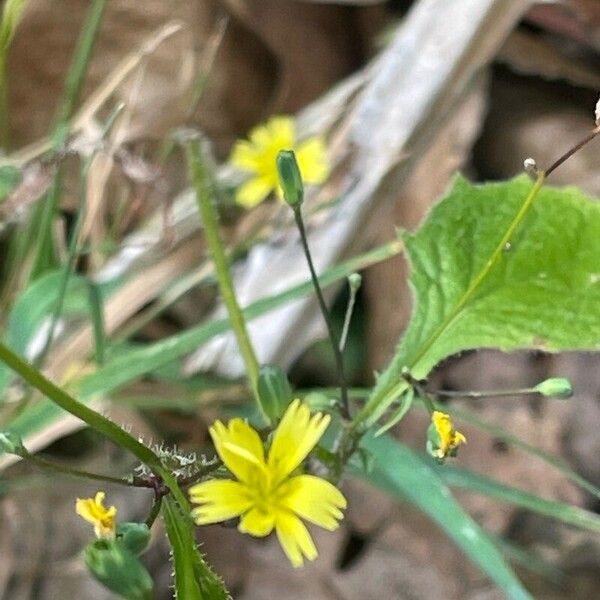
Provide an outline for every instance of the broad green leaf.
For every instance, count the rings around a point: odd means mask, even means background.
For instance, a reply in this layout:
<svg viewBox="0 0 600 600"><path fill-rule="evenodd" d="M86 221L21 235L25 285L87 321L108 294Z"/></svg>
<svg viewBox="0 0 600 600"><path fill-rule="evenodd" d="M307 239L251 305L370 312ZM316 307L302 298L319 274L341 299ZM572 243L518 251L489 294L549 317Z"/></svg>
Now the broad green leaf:
<svg viewBox="0 0 600 600"><path fill-rule="evenodd" d="M465 553L476 564L503 590L507 597L513 600L528 600L532 598L516 577L487 533L464 511L431 465L407 447L386 436L377 437L367 436L363 439L363 446L373 457L374 466L372 470L361 475L371 483L396 497L411 502L435 521Z"/></svg>
<svg viewBox="0 0 600 600"><path fill-rule="evenodd" d="M406 236L405 243L411 267L411 283L415 304L411 320L392 362L379 379L375 394L381 398L398 379L404 367L416 378L422 379L444 358L467 349L480 348L496 348L506 351L520 348L550 351L599 349L600 343L600 206L575 188L543 187L530 206L525 200L530 199L534 184L525 176L501 183L473 185L458 175L449 193L430 213L416 234Z"/></svg>
<svg viewBox="0 0 600 600"><path fill-rule="evenodd" d="M195 542L190 515L184 515L175 501L172 497L168 496L163 500L161 513L164 519L167 533L172 550L175 584L176 600L228 600L230 597L219 577L214 574L201 555Z"/></svg>

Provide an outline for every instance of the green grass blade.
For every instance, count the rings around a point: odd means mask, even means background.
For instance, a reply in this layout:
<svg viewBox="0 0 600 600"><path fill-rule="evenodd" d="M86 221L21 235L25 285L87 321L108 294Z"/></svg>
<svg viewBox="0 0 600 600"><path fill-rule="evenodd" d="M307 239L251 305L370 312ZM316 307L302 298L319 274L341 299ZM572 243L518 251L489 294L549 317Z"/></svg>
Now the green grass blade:
<svg viewBox="0 0 600 600"><path fill-rule="evenodd" d="M489 433L495 437L536 457L555 468L567 478L576 484L584 490L597 498L600 498L600 488L584 478L576 472L564 461L560 458L549 454L524 441L500 427L486 422L481 419L471 411L463 409L459 409L446 405L444 409L453 416L472 424L480 429Z"/></svg>
<svg viewBox="0 0 600 600"><path fill-rule="evenodd" d="M194 328L121 356L117 360L109 362L104 368L82 380L81 388L84 395L109 392L134 379L183 356L218 335L227 332L230 328L228 319L221 319ZM320 278L321 285L328 286L344 278L353 271L360 270L398 254L402 248L401 242L392 242L343 263L326 271ZM312 294L312 285L310 280L284 291L257 301L248 306L244 311L245 319L253 319L292 301Z"/></svg>
<svg viewBox="0 0 600 600"><path fill-rule="evenodd" d="M229 331L229 323L227 319L222 319L193 328L141 349L135 349L109 362L95 373L83 378L80 383L80 399L84 402L88 402L95 396L108 393L145 374L153 371L183 356L216 336ZM364 269L399 254L403 249L402 241L396 240L353 258L324 272L319 279L322 286L327 286L347 277L350 273ZM59 418L62 413L55 405L43 399L24 411L10 423L10 428L24 438L34 433L39 432ZM310 280L278 294L259 300L247 307L244 313L247 319L255 318L289 302L309 295L313 292Z"/></svg>
<svg viewBox="0 0 600 600"><path fill-rule="evenodd" d="M532 494L498 482L483 475L477 474L457 466L447 464L442 466L431 463L431 468L435 470L442 481L451 486L465 489L497 499L563 522L572 525L595 532L600 534L600 516L578 507L560 502L544 499Z"/></svg>
<svg viewBox="0 0 600 600"><path fill-rule="evenodd" d="M95 359L97 366L104 365L106 352L106 339L104 323L104 315L102 295L100 287L95 283L91 281L87 281L89 305L90 309L90 315L93 327L95 352Z"/></svg>
<svg viewBox="0 0 600 600"><path fill-rule="evenodd" d="M2 12L0 24L0 147L6 149L9 144L9 125L8 118L9 114L8 99L8 81L6 68L9 48L26 6L27 0L6 0L2 8Z"/></svg>
<svg viewBox="0 0 600 600"><path fill-rule="evenodd" d="M85 23L76 48L75 55L66 79L64 97L58 112L52 138L52 146L54 150L61 149L69 138L70 120L78 102L102 20L107 0L92 0ZM32 272L32 278L36 277L55 265L54 252L52 241L52 225L62 190L62 169L58 168L53 184L44 201L35 213L31 225L37 233Z"/></svg>
<svg viewBox="0 0 600 600"><path fill-rule="evenodd" d="M361 476L377 487L402 500L407 500L432 518L463 551L480 568L503 590L507 597L513 600L531 600L531 596L517 578L487 533L467 514L453 497L445 484L433 468L413 451L386 436L376 438L369 436L364 438L363 446L374 458L374 468L368 473L362 473Z"/></svg>

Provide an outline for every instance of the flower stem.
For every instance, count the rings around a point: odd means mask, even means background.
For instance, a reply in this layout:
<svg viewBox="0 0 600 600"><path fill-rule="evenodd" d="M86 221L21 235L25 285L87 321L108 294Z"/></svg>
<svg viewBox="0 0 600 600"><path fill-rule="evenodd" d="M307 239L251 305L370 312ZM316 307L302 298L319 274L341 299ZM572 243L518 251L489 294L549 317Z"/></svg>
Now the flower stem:
<svg viewBox="0 0 600 600"><path fill-rule="evenodd" d="M494 398L509 397L521 395L541 395L541 392L533 388L520 388L522 389L504 390L474 391L463 391L437 390L430 392L434 397L441 398L454 398L473 399Z"/></svg>
<svg viewBox="0 0 600 600"><path fill-rule="evenodd" d="M34 455L28 452L25 454L19 454L22 458L43 469L69 476L88 479L98 481L133 487L151 487L148 482L133 477L127 478L122 478L90 472L55 463Z"/></svg>
<svg viewBox="0 0 600 600"><path fill-rule="evenodd" d="M213 202L213 189L212 182L203 157L200 139L188 139L184 145L188 166L189 174L196 192L196 196L204 230L206 242L211 254L219 287L223 301L227 309L232 329L236 337L252 390L257 396L257 384L259 373L259 364L253 347L247 331L245 319L237 300L227 258L219 231L218 218Z"/></svg>
<svg viewBox="0 0 600 600"><path fill-rule="evenodd" d="M545 176L547 177L567 160L577 152L584 146L596 137L600 132L600 123L587 135L580 141L572 147L554 162L545 172Z"/></svg>
<svg viewBox="0 0 600 600"><path fill-rule="evenodd" d="M340 345L333 329L329 312L326 305L316 271L314 265L307 238L300 205L293 207L295 220L300 236L303 249L309 268L313 285L315 290L319 306L325 322L335 358L337 371L338 380L340 388L341 404L343 415L347 419L351 418L344 367L342 350L341 352Z"/></svg>

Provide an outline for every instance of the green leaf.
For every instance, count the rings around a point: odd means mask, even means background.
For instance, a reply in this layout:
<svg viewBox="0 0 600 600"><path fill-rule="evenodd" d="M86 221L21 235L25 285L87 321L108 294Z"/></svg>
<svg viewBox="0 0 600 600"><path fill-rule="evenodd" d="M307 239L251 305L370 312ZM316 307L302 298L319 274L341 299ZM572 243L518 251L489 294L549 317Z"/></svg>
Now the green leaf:
<svg viewBox="0 0 600 600"><path fill-rule="evenodd" d="M162 515L164 519L167 533L172 550L175 580L176 599L181 600L228 600L230 596L225 589L222 582L207 565L199 551L194 538L191 519L188 515L184 515L173 498L166 496L162 503Z"/></svg>
<svg viewBox="0 0 600 600"><path fill-rule="evenodd" d="M454 498L447 487L430 464L408 448L385 436L375 438L369 435L363 439L363 446L374 457L374 465L370 472L360 474L372 484L400 499L409 501L420 509L435 521L462 550L503 590L507 597L516 600L531 600L531 597L516 577L489 536L462 508Z"/></svg>
<svg viewBox="0 0 600 600"><path fill-rule="evenodd" d="M53 315L56 305L60 288L60 283L64 277L64 271L60 269L46 274L30 284L24 292L19 296L10 312L6 334L4 339L11 349L21 355L25 355L29 344L40 329L45 320ZM71 316L84 314L90 310L87 284L85 279L73 273L69 279L63 305L63 316ZM10 371L4 364L0 364L0 390L5 388L11 376ZM107 293L116 283L101 286L102 293Z"/></svg>
<svg viewBox="0 0 600 600"><path fill-rule="evenodd" d="M398 380L403 368L408 368L413 377L421 380L444 358L464 350L484 347L505 350L536 348L547 351L599 349L600 343L600 263L600 206L575 188L543 187L535 198L538 188L525 175L503 183L474 185L458 175L448 194L430 213L416 234L405 236L406 247L411 267L411 285L415 299L415 307L407 330L390 365L379 379L375 394L379 400Z"/></svg>

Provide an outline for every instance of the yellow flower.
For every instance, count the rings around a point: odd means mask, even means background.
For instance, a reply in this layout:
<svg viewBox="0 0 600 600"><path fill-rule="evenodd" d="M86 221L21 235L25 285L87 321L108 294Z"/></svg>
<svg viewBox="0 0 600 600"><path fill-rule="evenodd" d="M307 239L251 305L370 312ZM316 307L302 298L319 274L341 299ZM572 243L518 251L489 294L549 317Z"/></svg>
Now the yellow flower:
<svg viewBox="0 0 600 600"><path fill-rule="evenodd" d="M77 499L76 504L76 513L84 519L94 525L94 529L96 536L100 539L115 539L116 525L115 519L117 512L116 506L112 506L108 509L104 506L105 492L98 491L94 498L81 499Z"/></svg>
<svg viewBox="0 0 600 600"><path fill-rule="evenodd" d="M440 460L442 460L450 456L454 456L458 447L467 442L466 437L460 432L455 430L453 424L449 415L439 411L434 411L431 418L430 430L428 444L428 449L431 455Z"/></svg>
<svg viewBox="0 0 600 600"><path fill-rule="evenodd" d="M329 482L313 475L303 474L292 475L315 446L325 431L331 418L318 413L311 417L309 408L296 399L288 408L275 432L266 459L262 441L257 432L240 418L231 420L227 427L218 420L209 430L218 454L237 480L212 480L199 483L190 488L190 501L201 505L191 512L195 522L200 525L216 523L240 516L239 531L258 537L265 537L275 530L284 551L294 567L302 566L304 558L314 560L318 554L312 539L301 518L331 531L337 528L343 515L340 509L346 508L346 500L339 490Z"/></svg>
<svg viewBox="0 0 600 600"><path fill-rule="evenodd" d="M277 191L278 197L283 198L283 193L279 185L276 164L277 153L282 150L294 150L304 183L320 184L325 180L329 173L329 166L327 161L324 140L320 137L313 137L297 144L294 120L290 117L278 116L270 119L266 124L256 127L249 132L249 140L238 140L233 149L230 160L233 165L251 174L250 178L237 189L235 201L247 208L251 208L263 201L272 191Z"/></svg>

